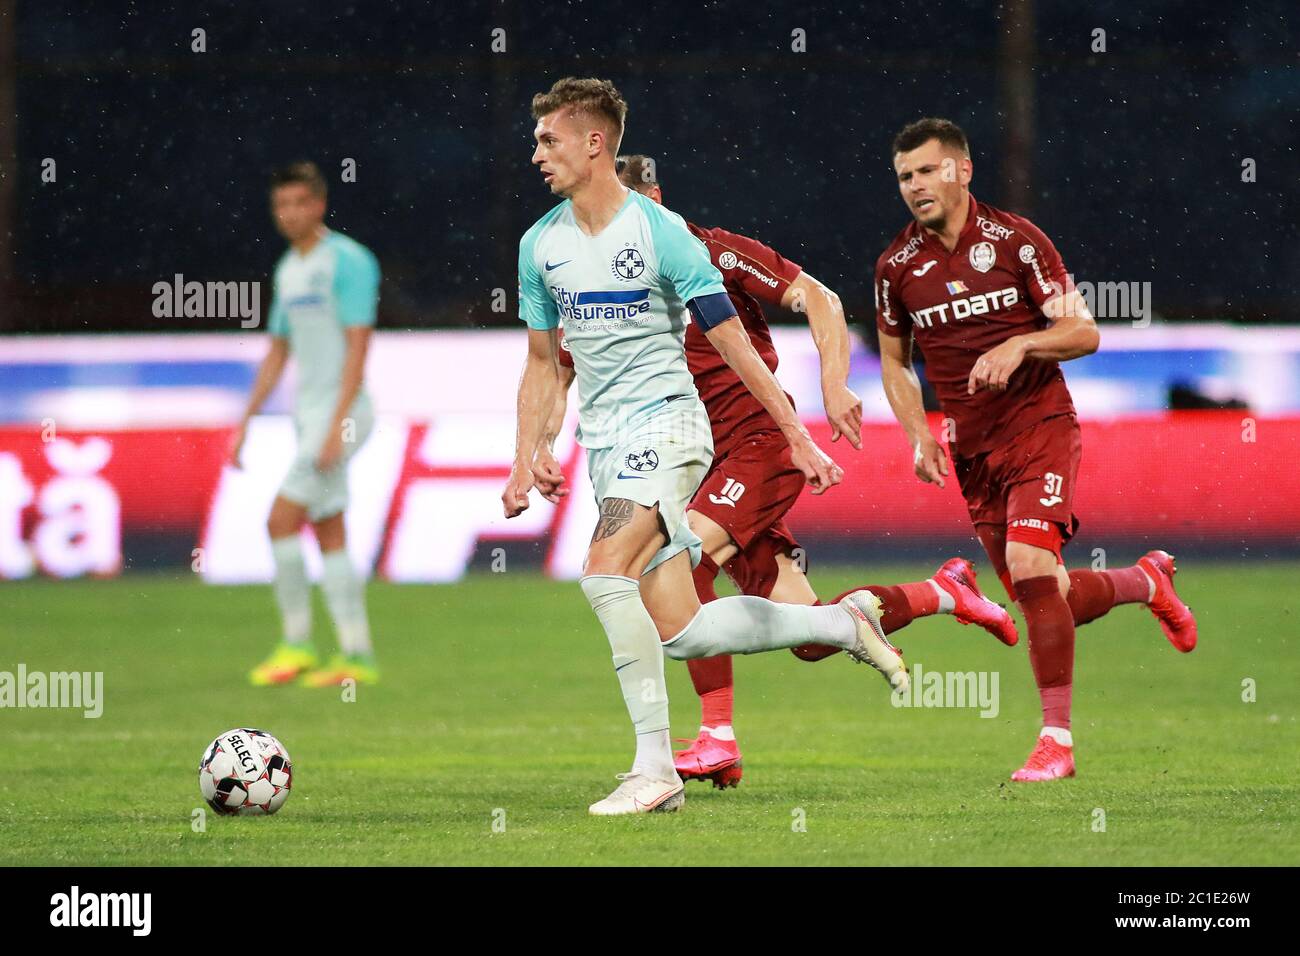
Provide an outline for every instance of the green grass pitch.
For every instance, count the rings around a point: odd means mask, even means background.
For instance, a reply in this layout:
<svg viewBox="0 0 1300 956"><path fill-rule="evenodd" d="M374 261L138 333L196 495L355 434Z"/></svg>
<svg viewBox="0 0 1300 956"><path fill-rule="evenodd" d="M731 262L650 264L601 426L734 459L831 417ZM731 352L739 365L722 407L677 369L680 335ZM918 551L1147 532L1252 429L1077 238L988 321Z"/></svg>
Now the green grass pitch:
<svg viewBox="0 0 1300 956"><path fill-rule="evenodd" d="M345 703L336 689L250 688L244 673L272 644L277 626L269 588L219 588L165 575L66 583L39 581L0 584L0 671L105 671L105 713L97 720L66 710L0 709L0 864L342 864L766 864L1187 865L1300 863L1300 808L1294 798L1300 754L1300 596L1296 564L1213 565L1184 560L1178 582L1201 620L1201 646L1189 656L1172 650L1145 609L1125 606L1079 631L1074 718L1079 778L1050 784L1014 786L1007 781L1032 746L1039 711L1024 643L1011 650L945 616L919 622L896 636L910 662L931 670L1000 672L1000 713L988 720L972 709L894 709L879 676L840 657L808 665L781 651L737 660L737 727L746 761L745 781L724 793L691 783L683 813L597 820L585 814L631 760L632 738L604 638L576 586L522 573L480 574L452 586L371 585L369 599L384 681ZM207 818L204 833L192 829L198 758L211 737L233 726L259 726L282 738L295 761L295 789L281 813L272 818ZM824 596L860 583L892 583L933 571L916 566L818 570L811 578ZM692 736L699 714L684 664L667 661L675 735ZM317 597L317 644L330 647L329 624ZM1243 680L1254 680L1256 701L1243 702Z"/></svg>

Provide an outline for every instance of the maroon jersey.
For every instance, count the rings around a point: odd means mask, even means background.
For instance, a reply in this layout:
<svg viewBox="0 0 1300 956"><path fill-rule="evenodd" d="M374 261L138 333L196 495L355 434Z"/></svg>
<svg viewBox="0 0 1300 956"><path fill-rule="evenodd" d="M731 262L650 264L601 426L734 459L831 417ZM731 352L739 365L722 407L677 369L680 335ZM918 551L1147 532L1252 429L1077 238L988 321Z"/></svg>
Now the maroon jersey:
<svg viewBox="0 0 1300 956"><path fill-rule="evenodd" d="M704 243L757 353L774 374L779 362L760 300L779 305L791 283L801 274L802 268L758 241L717 228L707 229L688 223L689 231ZM773 419L724 360L703 332L694 322L688 323L685 334L685 354L712 428L716 460L721 458L743 437L757 430L779 428ZM561 338L560 364L571 366L573 362Z"/></svg>
<svg viewBox="0 0 1300 956"><path fill-rule="evenodd" d="M779 305L790 285L801 274L802 268L756 240L717 228L707 229L688 223L689 230L704 243L756 351L770 370L775 373L778 361L770 330L759 302L764 301ZM699 326L690 322L685 333L686 358L712 427L716 459L721 458L744 435L760 429L777 429L777 424L721 356Z"/></svg>
<svg viewBox="0 0 1300 956"><path fill-rule="evenodd" d="M954 420L954 455L965 458L986 452L1041 420L1075 411L1058 362L1028 359L1011 375L1006 390L981 389L971 396L966 392L971 369L980 355L1010 338L1046 328L1050 323L1041 310L1045 302L1071 287L1061 256L1047 237L1027 219L975 201L972 195L966 224L952 253L914 221L898 234L876 262L875 280L877 327L882 334L916 341L924 355L926 377L936 391L945 414Z"/></svg>

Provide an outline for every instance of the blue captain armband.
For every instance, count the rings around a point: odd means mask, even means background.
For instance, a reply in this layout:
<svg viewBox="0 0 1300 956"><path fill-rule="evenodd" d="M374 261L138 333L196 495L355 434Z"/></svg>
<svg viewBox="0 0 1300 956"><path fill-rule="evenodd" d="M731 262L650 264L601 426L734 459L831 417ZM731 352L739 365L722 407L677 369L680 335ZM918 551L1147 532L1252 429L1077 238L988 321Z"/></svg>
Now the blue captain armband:
<svg viewBox="0 0 1300 956"><path fill-rule="evenodd" d="M696 296L688 302L687 306L696 324L706 332L716 327L730 318L737 316L737 311L728 294L724 292Z"/></svg>

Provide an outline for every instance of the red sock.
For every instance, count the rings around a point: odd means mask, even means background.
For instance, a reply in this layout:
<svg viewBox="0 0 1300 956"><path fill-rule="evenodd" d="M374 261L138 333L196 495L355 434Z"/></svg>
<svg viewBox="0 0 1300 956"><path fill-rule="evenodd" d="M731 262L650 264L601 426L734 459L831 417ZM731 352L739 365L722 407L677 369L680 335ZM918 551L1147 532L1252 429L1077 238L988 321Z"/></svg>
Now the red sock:
<svg viewBox="0 0 1300 956"><path fill-rule="evenodd" d="M702 554L699 565L693 569L692 576L698 599L701 604L709 603L717 599L715 588L715 581L720 569L708 554Z"/></svg>
<svg viewBox="0 0 1300 956"><path fill-rule="evenodd" d="M701 700L702 715L700 724L710 728L731 724L733 719L734 690L732 660L730 656L722 655L713 657L688 659L686 663L695 689ZM693 570L693 580L701 605L717 599L714 584L719 568L708 555L703 555L700 564Z"/></svg>
<svg viewBox="0 0 1300 956"><path fill-rule="evenodd" d="M1146 603L1150 592L1150 580L1139 566L1133 566L1111 571L1094 571L1077 569L1069 572L1071 588L1067 598L1077 626L1094 620L1104 615L1115 606L1128 603Z"/></svg>
<svg viewBox="0 0 1300 956"><path fill-rule="evenodd" d="M1151 581L1141 567L1135 565L1125 568L1101 572L1113 583L1115 595L1114 600L1115 605L1130 603L1147 604L1150 595Z"/></svg>
<svg viewBox="0 0 1300 956"><path fill-rule="evenodd" d="M897 586L896 590L901 592L911 610L912 618L932 615L938 612L939 604L939 596L934 586L927 581L907 583Z"/></svg>
<svg viewBox="0 0 1300 956"><path fill-rule="evenodd" d="M921 582L894 586L883 586L869 585L865 587L882 601L882 629L887 636L905 627L916 618L931 615L938 611L938 597L933 588L928 583ZM913 589L922 590L927 593L921 595L922 600L928 600L928 605L916 602L913 597Z"/></svg>
<svg viewBox="0 0 1300 956"><path fill-rule="evenodd" d="M1044 725L1069 729L1074 649L1074 619L1070 606L1060 592L1056 575L1046 575L1015 582L1019 605L1027 624L1029 654L1042 704Z"/></svg>
<svg viewBox="0 0 1300 956"><path fill-rule="evenodd" d="M916 617L926 615L916 612L908 599L906 590L910 585L890 586L867 585L844 592L829 602L818 601L819 606L835 604L853 591L865 589L876 595L882 601L882 630L888 635L907 626ZM812 662L820 660L837 653L839 649L831 646L818 644L806 644L790 649L801 660ZM938 605L938 599L930 585L926 585L934 600L934 609L924 613L934 613Z"/></svg>
<svg viewBox="0 0 1300 956"><path fill-rule="evenodd" d="M1069 571L1070 587L1067 599L1076 626L1084 624L1103 616L1115 605L1115 587L1111 580L1104 572L1077 569Z"/></svg>
<svg viewBox="0 0 1300 956"><path fill-rule="evenodd" d="M1043 722L1043 727L1056 727L1066 730L1070 730L1070 717L1072 698L1072 684L1067 684L1058 686L1040 688L1040 695L1044 717Z"/></svg>

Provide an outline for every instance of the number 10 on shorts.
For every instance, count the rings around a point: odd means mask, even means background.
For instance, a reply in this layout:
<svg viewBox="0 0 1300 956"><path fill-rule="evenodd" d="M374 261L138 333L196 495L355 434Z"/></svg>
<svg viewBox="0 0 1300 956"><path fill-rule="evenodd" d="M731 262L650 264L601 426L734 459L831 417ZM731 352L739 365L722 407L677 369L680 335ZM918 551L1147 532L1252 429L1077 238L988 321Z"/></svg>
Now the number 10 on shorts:
<svg viewBox="0 0 1300 956"><path fill-rule="evenodd" d="M709 498L714 505L735 507L735 504L745 492L745 485L729 477L720 490L720 494L714 494L710 493Z"/></svg>

